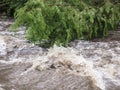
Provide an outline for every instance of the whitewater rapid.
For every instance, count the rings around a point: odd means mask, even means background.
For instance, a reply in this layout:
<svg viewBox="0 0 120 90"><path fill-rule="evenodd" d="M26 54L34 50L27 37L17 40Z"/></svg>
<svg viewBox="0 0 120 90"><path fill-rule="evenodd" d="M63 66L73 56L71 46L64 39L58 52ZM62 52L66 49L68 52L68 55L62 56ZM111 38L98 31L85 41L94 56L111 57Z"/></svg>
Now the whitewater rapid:
<svg viewBox="0 0 120 90"><path fill-rule="evenodd" d="M69 47L62 47L54 45L54 46L48 49L45 49L29 43L25 40L23 39L24 35L23 31L22 29L22 33L18 33L16 36L12 34L7 31L1 31L0 36L0 86L0 90L1 90L5 88L8 88L4 90L39 90L37 89L44 90L54 90L53 87L56 88L56 84L59 87L55 90L62 90L60 89L64 87L60 85L62 84L61 83L65 84L67 89L62 89L63 90L73 90L75 89L69 89L69 87L73 88L76 84L72 84L76 81L77 82L79 87L81 85L81 90L119 90L120 86L120 41L110 41L106 42L100 41L93 42L91 41L77 40L73 42L71 42ZM45 76L45 80L41 81L43 76ZM78 83L86 82L88 83L83 84L84 85ZM22 35L22 39L17 37ZM53 86L49 86L54 82ZM67 84L70 80L71 83ZM69 76L67 77L63 77L67 75ZM97 86L100 89L96 89ZM76 89L76 90L80 90L80 88ZM3 78L8 78L6 79L1 79ZM78 81L80 79L81 82ZM68 81L64 81L64 80L68 80ZM90 81L90 85L88 82Z"/></svg>

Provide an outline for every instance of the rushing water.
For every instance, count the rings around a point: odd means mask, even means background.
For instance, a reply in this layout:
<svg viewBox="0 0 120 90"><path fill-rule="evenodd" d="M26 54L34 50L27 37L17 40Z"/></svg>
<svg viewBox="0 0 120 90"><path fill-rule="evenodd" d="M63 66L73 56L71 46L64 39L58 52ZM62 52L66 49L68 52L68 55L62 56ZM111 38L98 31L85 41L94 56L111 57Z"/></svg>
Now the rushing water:
<svg viewBox="0 0 120 90"><path fill-rule="evenodd" d="M4 26L6 23L11 24L7 22L0 22L0 30L1 28L0 35L0 90L120 90L120 41L112 41L104 42L98 41L94 42L90 41L84 41L82 40L71 42L70 47L61 47L55 46L48 49L44 49L34 45L28 44L24 38L24 31L21 29L15 36L13 32L8 31L7 28L1 27Z"/></svg>

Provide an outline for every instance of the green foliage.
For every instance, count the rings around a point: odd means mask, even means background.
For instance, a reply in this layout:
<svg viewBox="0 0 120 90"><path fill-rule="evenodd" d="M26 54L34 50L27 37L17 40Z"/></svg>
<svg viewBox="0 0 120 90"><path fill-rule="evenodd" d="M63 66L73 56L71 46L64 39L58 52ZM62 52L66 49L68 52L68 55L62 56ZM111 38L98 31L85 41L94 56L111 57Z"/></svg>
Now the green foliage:
<svg viewBox="0 0 120 90"><path fill-rule="evenodd" d="M105 36L108 34L108 30L114 30L116 27L117 23L119 23L120 21L120 5L119 1L116 3L114 3L109 0L104 0L99 4L94 4L96 3L90 0L28 0L24 7L20 8L16 13L16 22L14 25L16 28L22 25L26 26L27 30L27 36L26 34L27 39L35 43L42 45L50 45L50 46L54 44L61 45L68 45L69 42L76 39L91 39L97 37Z"/></svg>

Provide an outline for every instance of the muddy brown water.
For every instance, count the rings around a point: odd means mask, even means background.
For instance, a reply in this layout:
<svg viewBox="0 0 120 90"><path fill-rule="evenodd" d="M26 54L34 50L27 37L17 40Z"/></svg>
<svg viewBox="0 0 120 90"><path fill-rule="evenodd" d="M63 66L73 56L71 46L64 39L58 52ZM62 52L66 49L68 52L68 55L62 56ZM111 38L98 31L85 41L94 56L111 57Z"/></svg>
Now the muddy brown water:
<svg viewBox="0 0 120 90"><path fill-rule="evenodd" d="M20 72L22 72L26 70L29 66L30 65L18 64L20 65L10 66L6 66L7 68L4 67L4 71L0 70L1 73L2 71L2 74L0 74L1 78L2 77L0 81L3 84L2 88L4 88L6 90L80 90L80 88L83 88L85 90L100 90L99 88L92 86L92 82L87 78L89 77L83 77L85 76L81 77L80 75L80 77L73 74L66 73L68 72L66 71L65 73L65 69L63 72L56 72L56 70L54 69L47 70L43 71L39 72L41 71L31 71L25 75L23 76L21 75L20 77ZM87 87L84 87L85 86Z"/></svg>
<svg viewBox="0 0 120 90"><path fill-rule="evenodd" d="M117 34L113 33L113 34L110 38L98 40L90 41L77 40L73 42L69 43L71 47L64 48L66 47L55 47L48 49L44 49L40 47L39 47L26 42L28 41L24 38L24 27L20 28L18 32L15 34L6 27L13 23L13 20L11 21L8 20L6 21L1 20L0 23L0 75L0 90L120 90L120 42L119 35L120 37L119 30Z"/></svg>

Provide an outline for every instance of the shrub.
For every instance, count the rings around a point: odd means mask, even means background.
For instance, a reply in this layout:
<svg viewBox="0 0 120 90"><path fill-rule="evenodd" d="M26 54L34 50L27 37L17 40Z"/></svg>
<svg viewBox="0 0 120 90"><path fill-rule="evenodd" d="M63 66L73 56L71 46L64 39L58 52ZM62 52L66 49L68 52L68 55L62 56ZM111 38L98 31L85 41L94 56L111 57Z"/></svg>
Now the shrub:
<svg viewBox="0 0 120 90"><path fill-rule="evenodd" d="M15 15L16 21L14 25L16 28L22 25L26 26L27 30L27 36L26 34L27 39L31 41L40 45L46 45L50 46L54 44L61 45L68 45L69 42L76 39L91 39L97 37L105 36L108 34L108 30L114 30L116 27L117 23L119 23L120 19L120 6L119 8L120 3L114 3L109 0L105 0L99 4L94 3L96 2L91 2L91 0L45 0L28 0L24 7L23 7L18 10L17 11Z"/></svg>

